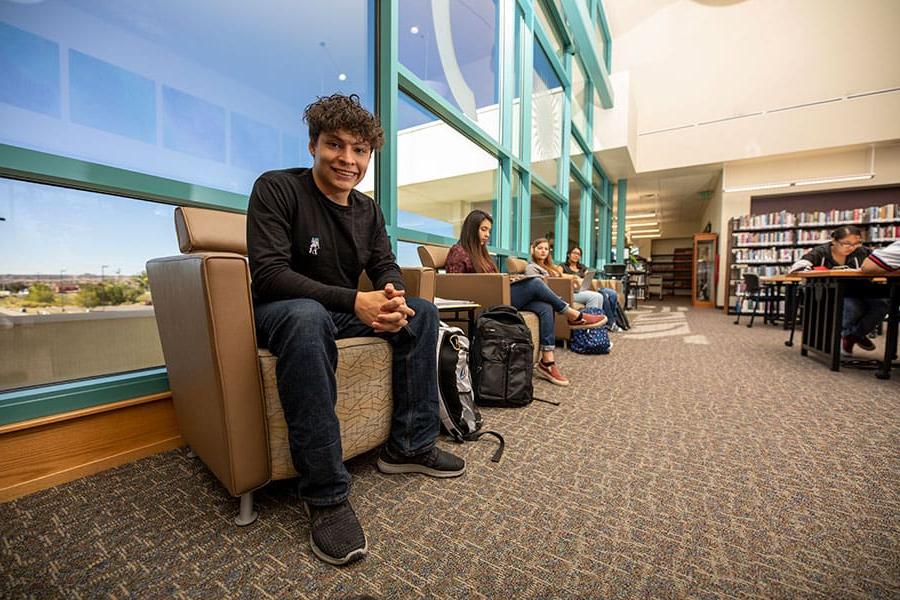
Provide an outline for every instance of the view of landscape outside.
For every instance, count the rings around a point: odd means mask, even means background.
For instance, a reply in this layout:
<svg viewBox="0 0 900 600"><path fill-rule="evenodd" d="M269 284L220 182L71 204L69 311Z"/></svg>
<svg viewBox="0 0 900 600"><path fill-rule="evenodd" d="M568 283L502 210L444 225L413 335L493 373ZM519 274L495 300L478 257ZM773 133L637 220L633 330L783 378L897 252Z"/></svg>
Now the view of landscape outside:
<svg viewBox="0 0 900 600"><path fill-rule="evenodd" d="M145 264L148 259L177 253L172 206L102 194L0 178L0 391L100 375L160 366L164 363L157 334Z"/></svg>

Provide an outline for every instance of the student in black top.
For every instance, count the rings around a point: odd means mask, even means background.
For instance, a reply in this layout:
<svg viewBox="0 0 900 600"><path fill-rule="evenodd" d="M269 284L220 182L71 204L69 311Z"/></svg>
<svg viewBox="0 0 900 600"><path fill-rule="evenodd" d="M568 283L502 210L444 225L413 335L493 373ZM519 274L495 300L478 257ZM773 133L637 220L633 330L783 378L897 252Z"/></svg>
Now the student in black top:
<svg viewBox="0 0 900 600"><path fill-rule="evenodd" d="M880 291L870 285L861 285L848 291L844 299L842 322L842 351L846 354L852 354L854 344L865 350L875 350L875 345L867 336L884 317L887 311L887 303L885 299L876 296ZM841 268L861 269L871 251L862 245L861 230L857 227L849 225L840 227L831 232L831 242L813 248L790 267L789 272L809 270L818 267L830 269Z"/></svg>
<svg viewBox="0 0 900 600"><path fill-rule="evenodd" d="M420 473L436 477L455 477L464 473L465 461L435 446L439 423L435 361L438 319L436 306L422 299L405 297L400 270L392 253L381 211L373 199L353 189L364 177L373 151L383 144L383 132L376 118L362 107L357 96L335 95L320 99L306 108L304 117L309 126L309 149L314 161L311 169L291 169L267 172L258 179L251 194L248 215L247 238L258 342L278 357L276 373L279 394L287 424L292 461L299 474L299 494L309 510L311 548L319 558L332 564L345 564L363 557L367 551L366 537L349 501L350 476L343 464L339 422L335 413L337 350L335 339L363 336L380 336L392 345L393 414L390 435L377 460L378 469L386 473ZM357 292L358 279L364 269L376 290Z"/></svg>

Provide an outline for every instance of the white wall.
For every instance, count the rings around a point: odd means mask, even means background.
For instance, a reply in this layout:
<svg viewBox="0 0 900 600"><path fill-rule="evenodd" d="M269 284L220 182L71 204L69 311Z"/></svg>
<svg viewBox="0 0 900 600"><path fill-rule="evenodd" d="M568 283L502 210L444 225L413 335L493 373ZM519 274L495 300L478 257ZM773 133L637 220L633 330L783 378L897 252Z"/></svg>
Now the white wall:
<svg viewBox="0 0 900 600"><path fill-rule="evenodd" d="M637 114L638 141L634 164L638 172L730 161L900 138L900 91L853 98L854 94L900 87L900 34L900 3L896 0L749 0L730 2L605 0L613 35L613 72L628 71ZM828 100L834 102L804 107L797 106ZM683 127L666 133L656 130Z"/></svg>

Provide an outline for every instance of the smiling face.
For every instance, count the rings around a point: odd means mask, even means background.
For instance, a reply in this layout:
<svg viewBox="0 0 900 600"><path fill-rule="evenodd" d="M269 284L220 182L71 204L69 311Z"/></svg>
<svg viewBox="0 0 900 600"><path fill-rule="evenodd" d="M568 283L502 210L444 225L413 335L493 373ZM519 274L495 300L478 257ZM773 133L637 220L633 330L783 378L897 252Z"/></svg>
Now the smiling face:
<svg viewBox="0 0 900 600"><path fill-rule="evenodd" d="M484 219L479 226L478 232L479 240L482 246L486 246L489 240L492 228L492 223L488 219Z"/></svg>
<svg viewBox="0 0 900 600"><path fill-rule="evenodd" d="M315 143L310 142L309 149L314 158L312 173L316 184L325 195L337 203L346 204L350 192L364 177L371 157L372 151L370 144L343 130L331 132L322 132Z"/></svg>

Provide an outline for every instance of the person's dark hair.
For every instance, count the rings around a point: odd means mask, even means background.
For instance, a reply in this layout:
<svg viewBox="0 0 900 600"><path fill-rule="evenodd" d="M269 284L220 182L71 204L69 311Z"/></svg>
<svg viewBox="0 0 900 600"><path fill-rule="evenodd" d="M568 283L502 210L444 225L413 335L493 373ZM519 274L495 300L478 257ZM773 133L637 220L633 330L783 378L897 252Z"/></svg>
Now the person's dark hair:
<svg viewBox="0 0 900 600"><path fill-rule="evenodd" d="M846 225L840 227L836 229L831 232L831 238L836 241L841 240L851 235L862 236L862 232L858 227L851 225Z"/></svg>
<svg viewBox="0 0 900 600"><path fill-rule="evenodd" d="M482 222L487 219L493 225L493 219L487 212L476 209L469 213L465 219L462 226L459 241L460 246L468 253L471 258L476 271L480 273L488 272L492 271L491 266L493 262L485 246L481 244L479 236L479 228Z"/></svg>
<svg viewBox="0 0 900 600"><path fill-rule="evenodd" d="M384 133L377 118L362 106L358 95L354 94L347 96L339 94L324 97L318 97L316 101L307 106L304 111L303 120L308 124L310 142L315 145L320 134L344 130L369 143L373 150L379 150L384 144Z"/></svg>
<svg viewBox="0 0 900 600"><path fill-rule="evenodd" d="M535 256L535 250L538 245L545 242L550 247L550 242L547 238L543 238L538 238L532 241L530 249L531 251L531 257L532 261L547 270L551 276L558 276L563 272L553 262L551 256L549 255L542 261Z"/></svg>
<svg viewBox="0 0 900 600"><path fill-rule="evenodd" d="M582 249L577 246L573 246L568 252L566 256L566 264L570 263L572 253L577 249L582 256L583 258L584 253ZM581 262L577 260L577 266L581 266Z"/></svg>

